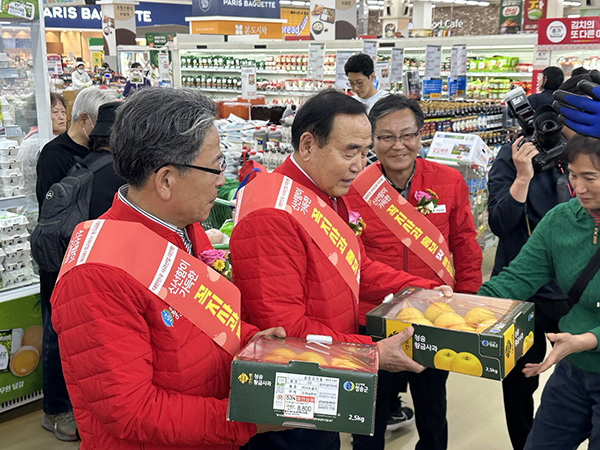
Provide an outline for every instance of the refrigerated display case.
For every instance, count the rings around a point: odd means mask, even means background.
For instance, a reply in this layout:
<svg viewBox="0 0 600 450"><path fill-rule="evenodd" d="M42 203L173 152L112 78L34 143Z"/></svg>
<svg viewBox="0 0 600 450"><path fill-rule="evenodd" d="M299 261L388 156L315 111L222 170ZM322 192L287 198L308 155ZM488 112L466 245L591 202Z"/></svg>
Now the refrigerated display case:
<svg viewBox="0 0 600 450"><path fill-rule="evenodd" d="M50 113L49 83L46 57L44 24L40 17L41 2L28 0L14 0L0 12L0 186L0 413L41 397L41 366L39 362L41 354L41 312L39 302L39 283L32 264L29 240L29 232L37 214L34 201L27 194L25 179L32 176L27 160L31 161L44 144L52 138Z"/></svg>

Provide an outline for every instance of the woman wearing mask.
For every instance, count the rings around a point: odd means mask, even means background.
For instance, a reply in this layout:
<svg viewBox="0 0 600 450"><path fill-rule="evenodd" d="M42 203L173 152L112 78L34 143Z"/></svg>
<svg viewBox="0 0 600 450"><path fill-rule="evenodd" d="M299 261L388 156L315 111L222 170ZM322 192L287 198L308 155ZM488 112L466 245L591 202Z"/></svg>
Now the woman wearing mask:
<svg viewBox="0 0 600 450"><path fill-rule="evenodd" d="M92 84L91 80L89 76L86 72L84 63L81 61L76 62L76 70L71 74L72 80L72 85L74 89L81 89L88 86Z"/></svg>

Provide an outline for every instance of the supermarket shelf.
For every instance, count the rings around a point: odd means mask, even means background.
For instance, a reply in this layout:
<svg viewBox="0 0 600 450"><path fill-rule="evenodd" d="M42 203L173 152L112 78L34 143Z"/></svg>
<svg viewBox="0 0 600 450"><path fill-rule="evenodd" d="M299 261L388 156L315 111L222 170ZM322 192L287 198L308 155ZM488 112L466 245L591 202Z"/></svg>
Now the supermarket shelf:
<svg viewBox="0 0 600 450"><path fill-rule="evenodd" d="M320 91L257 91L257 95L274 96L285 96L300 97L311 96L316 94ZM241 90L220 89L206 88L198 88L203 92L214 93L237 94L242 94Z"/></svg>
<svg viewBox="0 0 600 450"><path fill-rule="evenodd" d="M183 68L182 66L181 71L184 72L189 72L212 73L241 73L241 68L204 68L206 67L198 68ZM290 71L268 70L257 70L257 75L298 75L307 76L306 71ZM334 71L328 71L323 73L326 75L335 75Z"/></svg>
<svg viewBox="0 0 600 450"><path fill-rule="evenodd" d="M32 393L15 399L9 400L0 404L0 413L10 410L42 398L43 397L43 393L42 389Z"/></svg>
<svg viewBox="0 0 600 450"><path fill-rule="evenodd" d="M19 287L11 286L4 292L0 292L0 303L37 294L40 292L40 286L37 282L37 276L35 280L29 280L22 283L28 285L22 285Z"/></svg>

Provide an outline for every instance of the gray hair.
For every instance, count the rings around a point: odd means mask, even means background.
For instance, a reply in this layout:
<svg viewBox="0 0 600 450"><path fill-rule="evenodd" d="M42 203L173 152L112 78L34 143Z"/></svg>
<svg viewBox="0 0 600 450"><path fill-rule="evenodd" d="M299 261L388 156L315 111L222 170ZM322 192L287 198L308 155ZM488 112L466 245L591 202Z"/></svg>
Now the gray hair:
<svg viewBox="0 0 600 450"><path fill-rule="evenodd" d="M79 92L75 99L71 114L71 121L72 123L78 120L79 116L83 113L87 113L91 120L96 123L98 114L98 110L101 105L109 102L114 101L114 97L105 91L95 87L87 87Z"/></svg>
<svg viewBox="0 0 600 450"><path fill-rule="evenodd" d="M116 118L111 130L110 146L114 157L114 163L117 173L133 187L142 187L154 170L166 164L191 164L197 158L207 133L214 125L217 110L214 102L209 97L196 90L154 87L146 87L130 97L116 110ZM177 167L182 173L190 169Z"/></svg>

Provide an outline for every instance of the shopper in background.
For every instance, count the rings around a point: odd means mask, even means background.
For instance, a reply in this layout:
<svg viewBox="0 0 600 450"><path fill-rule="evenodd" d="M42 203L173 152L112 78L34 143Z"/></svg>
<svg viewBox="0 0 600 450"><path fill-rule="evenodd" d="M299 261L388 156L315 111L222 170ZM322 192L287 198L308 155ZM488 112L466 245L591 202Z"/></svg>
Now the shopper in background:
<svg viewBox="0 0 600 450"><path fill-rule="evenodd" d="M481 284L481 271L482 253L478 243L469 201L468 188L461 174L455 169L416 157L421 145L420 131L424 123L424 116L419 103L404 96L390 95L375 103L369 114L374 140L374 150L377 156L377 173L384 176L394 189L412 205L417 206L417 194L429 189L435 192L439 198L434 212L425 216L443 235L451 252L455 270L455 292L475 293ZM448 424L446 418L446 382L449 372L427 367L422 373L381 374L378 387L377 416L374 437L354 435L354 449L383 450L386 425L392 430L404 426L409 413L398 399L398 391L406 391L406 379L410 385L419 437L416 449L446 449L448 440ZM346 198L352 210L360 214L366 225L362 238L368 258L441 284L441 278L434 270L399 241L362 198L353 185ZM361 325L365 327L365 313L379 304L361 299Z"/></svg>
<svg viewBox="0 0 600 450"><path fill-rule="evenodd" d="M59 337L66 378L82 440L82 448L115 449L138 449L181 448L232 450L244 443L258 430L271 429L251 424L226 421L226 417L232 356L199 328L159 297L121 266L87 262L72 269L60 278L52 298L54 323ZM222 155L214 122L216 111L214 102L198 91L175 89L149 88L127 100L117 111L110 142L117 173L129 183L120 189L109 211L100 218L107 221L134 222L193 257L212 247L200 224L208 216L219 186L224 184ZM241 345L259 330L242 322L241 327ZM108 241L110 252L126 253L128 249ZM284 329L278 328L259 333L285 337ZM132 244L143 250L148 244L141 238ZM169 321L165 321L165 311L169 312Z"/></svg>
<svg viewBox="0 0 600 450"><path fill-rule="evenodd" d="M83 61L78 61L76 64L76 70L72 72L71 77L72 81L71 86L75 89L82 89L92 84L91 80L89 76L85 70L85 65Z"/></svg>
<svg viewBox="0 0 600 450"><path fill-rule="evenodd" d="M363 53L353 55L349 58L344 67L346 75L348 79L348 84L354 93L353 97L365 105L367 114L375 103L380 99L389 94L384 91L380 91L376 89L373 83L375 79L374 63L371 57Z"/></svg>
<svg viewBox="0 0 600 450"><path fill-rule="evenodd" d="M575 76L582 75L586 74L590 72L589 70L584 68L585 67L578 67L571 72L571 76Z"/></svg>
<svg viewBox="0 0 600 450"><path fill-rule="evenodd" d="M140 89L151 86L150 80L144 76L141 64L136 62L131 64L130 73L123 92L123 96L126 97L136 92Z"/></svg>
<svg viewBox="0 0 600 450"><path fill-rule="evenodd" d="M242 311L247 320L262 329L277 323L283 324L288 335L303 338L310 334L329 335L336 341L371 343L371 338L358 334L358 300L354 293L360 289L361 296L376 302L408 285L429 288L439 285L440 281L430 281L395 270L382 263L370 260L363 250L359 237L355 249L350 248L349 210L343 197L354 179L364 167L366 155L372 143L371 128L363 105L345 94L331 90L326 90L309 99L299 110L292 125L292 144L295 152L274 171L301 185L301 189L315 196L315 205L328 221L341 218L340 227L328 237L327 241L346 236L342 264L347 264L349 253L360 255L360 280L355 275L347 279L322 247L327 244L312 239L300 217L296 218L287 212L268 205L254 209L242 217L234 228L230 242L234 281L242 293ZM269 433L252 438L245 448L249 450L288 449L334 450L340 447L339 433L317 430L299 430ZM407 357L400 345L413 333L410 327L397 335L378 342L381 368L393 372L404 370L419 372L424 368ZM260 182L264 193L270 180L277 186L280 176L266 174L257 176L249 185ZM249 194L245 190L237 211L242 211ZM315 214L312 205L303 220L312 220L310 214ZM452 291L446 286L445 293ZM323 226L328 227L324 218Z"/></svg>
<svg viewBox="0 0 600 450"><path fill-rule="evenodd" d="M72 110L71 125L67 131L61 134L44 146L38 158L36 193L40 211L46 194L51 185L63 179L76 161L75 157L84 158L89 152L88 148L89 134L96 123L99 106L110 101L112 97L104 91L91 87L83 90L77 95ZM60 440L78 440L77 432L71 405L64 380L58 346L58 339L52 327L50 299L58 274L40 270L40 291L43 325L42 380L44 395L43 403L44 415L42 419L42 426L56 435Z"/></svg>
<svg viewBox="0 0 600 450"><path fill-rule="evenodd" d="M528 98L531 105L534 110L543 105L551 105L553 101L553 92L557 90L564 82L564 74L560 68L555 66L549 66L542 70L542 80L540 84L541 93L530 95Z"/></svg>
<svg viewBox="0 0 600 450"><path fill-rule="evenodd" d="M534 230L549 210L572 197L567 184L566 168L561 164L539 173L534 172L532 159L539 152L530 141L520 146L522 137L514 142L505 144L500 150L488 175L488 208L490 229L499 239L492 275L496 275L515 258ZM521 370L528 363L537 363L543 360L546 350L545 332L557 332L558 322L567 309L566 295L555 282L551 281L527 300L535 303L536 317L533 346L529 350L516 364L516 366L503 381L503 390L505 413L509 435L514 449L519 450L523 448L533 420L534 406L533 395L539 384L539 377L525 378ZM569 92L578 93L577 83L590 75L584 75L577 77L573 77L563 84L560 88ZM568 140L575 136L575 132L567 127L563 127L562 133Z"/></svg>
<svg viewBox="0 0 600 450"><path fill-rule="evenodd" d="M527 363L524 368L516 366L512 371L521 370L527 378L536 377L556 363L554 371L546 383L531 431L524 446L526 450L575 449L589 437L589 449L600 448L600 355L598 348L600 333L600 315L598 311L598 293L600 289L600 274L596 273L584 289L579 300L559 322L559 332L546 334L554 345L547 358L540 363ZM554 280L563 291L570 291L581 273L600 246L596 236L600 221L600 140L591 137L575 136L567 145L565 155L568 162L570 183L577 198L552 208L539 223L514 260L497 275L484 284L478 293L482 295L525 300L534 296L541 287ZM538 317L536 304L536 322Z"/></svg>
<svg viewBox="0 0 600 450"><path fill-rule="evenodd" d="M38 204L36 196L36 170L37 160L41 150L41 144L39 140L38 126L32 126L28 133L23 140L19 148L18 159L22 162L26 200L26 207L28 211L37 211ZM52 132L54 137L65 132L67 127L66 108L65 101L61 95L51 92L50 94L51 116Z"/></svg>

